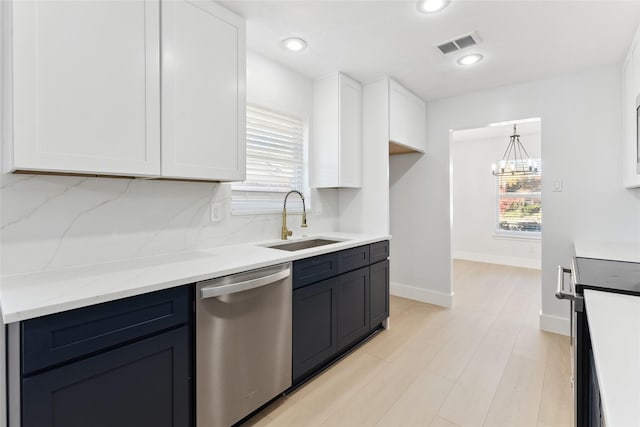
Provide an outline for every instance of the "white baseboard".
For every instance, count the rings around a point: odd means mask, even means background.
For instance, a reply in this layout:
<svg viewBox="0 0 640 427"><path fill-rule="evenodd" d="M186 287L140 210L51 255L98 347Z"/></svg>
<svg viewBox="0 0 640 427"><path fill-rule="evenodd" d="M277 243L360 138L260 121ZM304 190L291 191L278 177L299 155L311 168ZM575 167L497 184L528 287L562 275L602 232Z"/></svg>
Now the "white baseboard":
<svg viewBox="0 0 640 427"><path fill-rule="evenodd" d="M449 294L415 287L392 282L390 284L390 291L391 295L397 296L423 302L441 306L449 308L453 308L453 293Z"/></svg>
<svg viewBox="0 0 640 427"><path fill-rule="evenodd" d="M544 331L555 333L563 335L570 336L570 319L566 318L548 315L540 312L539 317L539 328Z"/></svg>
<svg viewBox="0 0 640 427"><path fill-rule="evenodd" d="M512 266L541 270L541 263L540 259L534 259L488 254L459 251L454 251L452 257L455 259L467 260L471 261Z"/></svg>

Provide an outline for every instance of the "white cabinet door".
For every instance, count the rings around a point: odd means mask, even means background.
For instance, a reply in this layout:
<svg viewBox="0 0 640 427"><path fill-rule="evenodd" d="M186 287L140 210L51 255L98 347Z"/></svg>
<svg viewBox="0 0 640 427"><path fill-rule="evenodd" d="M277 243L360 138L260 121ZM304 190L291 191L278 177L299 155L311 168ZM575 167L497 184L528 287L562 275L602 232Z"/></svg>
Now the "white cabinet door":
<svg viewBox="0 0 640 427"><path fill-rule="evenodd" d="M640 44L635 40L631 48L631 56L630 54L631 61L631 65L633 72L632 82L633 81L632 91L634 98L634 102L636 97L640 92Z"/></svg>
<svg viewBox="0 0 640 427"><path fill-rule="evenodd" d="M228 181L241 181L245 179L245 124L246 118L245 103L245 62L246 58L245 25L242 19L211 1L196 1L177 0L163 2L162 25L162 173L163 177Z"/></svg>
<svg viewBox="0 0 640 427"><path fill-rule="evenodd" d="M420 152L425 152L426 136L426 106L423 100L412 94L409 94L407 105L407 143L405 144Z"/></svg>
<svg viewBox="0 0 640 427"><path fill-rule="evenodd" d="M340 115L338 74L315 80L313 91L313 136L310 141L310 154L309 158L310 168L310 183L312 188L334 188L339 186L340 166Z"/></svg>
<svg viewBox="0 0 640 427"><path fill-rule="evenodd" d="M339 116L340 148L339 187L360 187L362 182L362 89L360 83L341 74L339 76L339 100L340 112Z"/></svg>
<svg viewBox="0 0 640 427"><path fill-rule="evenodd" d="M340 73L331 75L314 81L314 96L313 137L311 141L310 159L311 167L311 187L318 188L360 187L362 180L362 88L360 83Z"/></svg>
<svg viewBox="0 0 640 427"><path fill-rule="evenodd" d="M389 141L408 148L412 151L424 152L425 148L426 130L426 105L422 100L401 86L393 80L389 80Z"/></svg>
<svg viewBox="0 0 640 427"><path fill-rule="evenodd" d="M407 90L391 79L389 85L389 140L398 143L407 145L407 117L409 94Z"/></svg>
<svg viewBox="0 0 640 427"><path fill-rule="evenodd" d="M10 169L84 173L132 175L158 175L160 171L159 26L159 0L133 1L68 1L13 1L13 146Z"/></svg>
<svg viewBox="0 0 640 427"><path fill-rule="evenodd" d="M640 174L638 170L638 130L636 126L636 111L637 101L636 97L640 90L640 77L638 68L640 61L638 43L633 43L631 52L623 66L622 114L623 124L622 134L623 136L623 153L622 164L623 178L625 187L636 187L640 186Z"/></svg>

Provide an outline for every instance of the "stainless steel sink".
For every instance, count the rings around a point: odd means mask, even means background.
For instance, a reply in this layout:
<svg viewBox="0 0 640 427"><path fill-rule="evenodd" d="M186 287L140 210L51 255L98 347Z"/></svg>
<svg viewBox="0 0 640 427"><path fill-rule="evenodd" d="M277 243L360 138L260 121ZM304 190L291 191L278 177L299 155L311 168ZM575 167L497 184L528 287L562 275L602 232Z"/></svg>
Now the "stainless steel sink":
<svg viewBox="0 0 640 427"><path fill-rule="evenodd" d="M270 248L289 251L296 251L316 247L337 243L342 242L339 240L334 240L318 238L316 239L305 240L301 241L297 241L269 246Z"/></svg>

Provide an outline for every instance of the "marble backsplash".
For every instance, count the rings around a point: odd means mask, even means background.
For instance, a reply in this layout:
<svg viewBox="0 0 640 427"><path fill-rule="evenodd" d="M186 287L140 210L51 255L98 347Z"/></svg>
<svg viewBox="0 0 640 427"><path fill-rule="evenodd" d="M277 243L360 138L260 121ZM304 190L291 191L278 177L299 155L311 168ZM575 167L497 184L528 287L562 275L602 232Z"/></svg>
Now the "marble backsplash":
<svg viewBox="0 0 640 427"><path fill-rule="evenodd" d="M2 175L0 179L0 257L2 275L51 270L81 265L100 263L255 241L279 238L281 219L280 213L242 216L231 215L231 184L108 178L38 175ZM297 227L300 217L293 214L288 221L295 234L319 233L338 230L338 199L336 190L313 190L312 197L314 209L308 218L309 228L304 230ZM222 204L222 221L213 224L210 219L210 205L214 201Z"/></svg>

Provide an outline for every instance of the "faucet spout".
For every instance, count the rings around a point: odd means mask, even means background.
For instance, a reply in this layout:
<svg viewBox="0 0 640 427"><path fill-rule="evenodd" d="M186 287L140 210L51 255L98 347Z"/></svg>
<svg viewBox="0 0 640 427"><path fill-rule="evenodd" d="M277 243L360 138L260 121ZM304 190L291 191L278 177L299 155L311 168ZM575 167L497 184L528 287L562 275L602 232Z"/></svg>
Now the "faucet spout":
<svg viewBox="0 0 640 427"><path fill-rule="evenodd" d="M290 194L295 193L299 195L302 201L303 207L302 222L301 227L307 227L306 209L304 197L302 193L296 190L292 190L285 195L283 207L282 217L281 240L287 240L288 236L292 236L293 232L287 228L286 219L286 208L287 200Z"/></svg>

